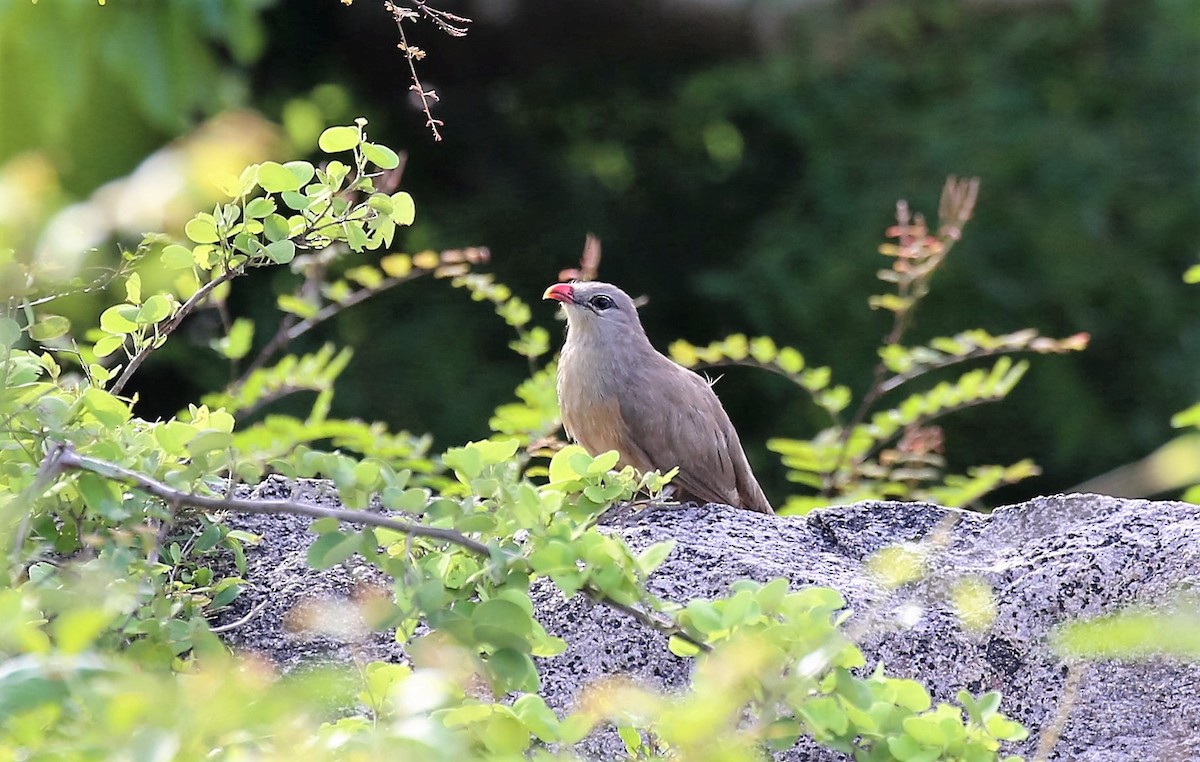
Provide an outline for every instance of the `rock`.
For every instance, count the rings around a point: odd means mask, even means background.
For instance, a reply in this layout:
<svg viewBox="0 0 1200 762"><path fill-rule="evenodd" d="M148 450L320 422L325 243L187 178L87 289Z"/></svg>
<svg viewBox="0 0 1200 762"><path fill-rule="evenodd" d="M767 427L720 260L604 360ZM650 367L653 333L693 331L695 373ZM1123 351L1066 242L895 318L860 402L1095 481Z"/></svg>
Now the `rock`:
<svg viewBox="0 0 1200 762"><path fill-rule="evenodd" d="M841 590L855 613L847 624L872 666L882 660L889 674L919 680L937 700L953 701L958 690L1003 692L1002 711L1029 727L1031 738L1004 751L1034 758L1040 742L1055 740L1051 760L1200 759L1200 665L1170 660L1080 663L1071 668L1052 652L1046 636L1058 624L1115 612L1131 604L1170 606L1181 590L1200 581L1200 506L1081 495L1042 497L986 515L918 503L873 502L827 508L802 517L772 517L715 505L658 510L632 516L619 530L635 550L672 537L678 545L649 583L654 594L677 601L723 595L733 580L788 578L794 586L821 585ZM260 587L224 619L236 620L265 596L271 601L258 617L225 635L233 646L264 654L286 669L314 660L395 659L402 653L388 632L349 647L329 637L309 639L282 626L296 602L347 597L364 585L388 584L362 563L314 573L304 565L308 520L286 516L248 516L232 522L264 536L263 545L250 549L248 578ZM544 696L555 709L568 709L581 687L600 677L618 673L664 688L686 684L691 662L668 653L662 636L613 610L578 596L566 601L547 585L532 590L541 623L571 645L563 655L540 662ZM929 575L922 581L888 592L867 573L863 564L875 551L899 543L925 543ZM991 626L978 633L964 627L947 600L955 583L980 578L995 592L996 614ZM591 758L615 758L624 750L613 732L587 738L579 750ZM776 757L791 760L845 759L838 753L805 743ZM297 497L337 505L331 491L306 482ZM264 496L285 497L288 487L278 480L259 486Z"/></svg>

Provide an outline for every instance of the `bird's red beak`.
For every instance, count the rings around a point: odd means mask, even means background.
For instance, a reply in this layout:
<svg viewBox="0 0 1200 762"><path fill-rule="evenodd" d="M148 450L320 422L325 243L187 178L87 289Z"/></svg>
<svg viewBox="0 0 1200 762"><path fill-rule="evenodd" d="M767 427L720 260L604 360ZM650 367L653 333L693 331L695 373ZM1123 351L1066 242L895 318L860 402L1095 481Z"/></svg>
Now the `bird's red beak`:
<svg viewBox="0 0 1200 762"><path fill-rule="evenodd" d="M551 286L544 292L543 299L550 299L565 303L570 303L574 301L574 291L571 285L563 283L559 283Z"/></svg>

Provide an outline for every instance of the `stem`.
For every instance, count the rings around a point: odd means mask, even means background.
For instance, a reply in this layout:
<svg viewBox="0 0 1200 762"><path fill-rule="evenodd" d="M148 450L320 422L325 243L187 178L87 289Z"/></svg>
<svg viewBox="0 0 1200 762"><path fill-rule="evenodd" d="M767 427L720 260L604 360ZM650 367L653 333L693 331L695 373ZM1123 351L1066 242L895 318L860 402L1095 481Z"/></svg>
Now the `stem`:
<svg viewBox="0 0 1200 762"><path fill-rule="evenodd" d="M180 308L174 315L163 323L159 333L163 336L167 336L174 331L185 318L192 313L199 304L215 289L222 284L241 274L241 270L228 270L199 288ZM109 391L112 395L119 395L134 373L156 347L155 342L151 341L140 350L131 360Z"/></svg>

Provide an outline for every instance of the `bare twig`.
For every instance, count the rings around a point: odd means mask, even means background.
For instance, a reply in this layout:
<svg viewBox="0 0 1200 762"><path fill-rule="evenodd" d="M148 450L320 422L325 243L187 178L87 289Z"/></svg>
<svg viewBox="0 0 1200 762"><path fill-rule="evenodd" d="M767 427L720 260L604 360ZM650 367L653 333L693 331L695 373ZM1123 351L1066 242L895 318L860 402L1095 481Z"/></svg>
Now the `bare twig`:
<svg viewBox="0 0 1200 762"><path fill-rule="evenodd" d="M209 626L212 633L219 634L240 628L258 616L272 601L271 597L266 597L241 618L227 624L216 626Z"/></svg>
<svg viewBox="0 0 1200 762"><path fill-rule="evenodd" d="M435 141L441 141L442 137L438 128L445 123L432 116L430 102L436 102L440 100L435 90L426 88L421 82L416 69L416 61L425 57L425 51L409 44L404 27L404 22L418 19L423 16L445 33L457 37L465 36L470 19L431 7L423 0L409 0L417 10L388 1L383 5L394 17L400 38L399 48L405 55L412 83L409 89L417 94L426 118L426 126L431 130Z"/></svg>

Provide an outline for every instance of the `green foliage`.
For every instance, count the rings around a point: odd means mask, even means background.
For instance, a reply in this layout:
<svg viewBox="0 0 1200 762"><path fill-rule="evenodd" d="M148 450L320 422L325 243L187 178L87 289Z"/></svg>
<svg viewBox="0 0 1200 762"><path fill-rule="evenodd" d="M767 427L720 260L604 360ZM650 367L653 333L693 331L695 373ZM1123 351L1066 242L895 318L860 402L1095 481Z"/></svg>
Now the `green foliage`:
<svg viewBox="0 0 1200 762"><path fill-rule="evenodd" d="M1200 402L1174 414L1171 419L1171 425L1176 428L1186 428L1200 430ZM1183 280L1190 284L1200 283L1200 265L1193 265L1184 272ZM1200 503L1200 485L1193 485L1184 492L1182 500L1193 503ZM1187 472L1187 469L1172 469L1172 471L1180 471Z"/></svg>
<svg viewBox="0 0 1200 762"><path fill-rule="evenodd" d="M933 423L946 415L981 404L1003 400L1029 368L1027 361L1014 362L1008 355L1019 352L1056 353L1082 350L1089 338L1082 334L1059 340L1046 338L1031 329L995 336L979 329L931 339L926 345L906 346L901 342L922 299L930 293L931 281L972 214L978 182L949 179L944 189L936 234L931 232L920 215L912 217L903 201L897 208L897 224L887 232L896 242L882 245L879 252L891 258L892 266L877 275L896 290L870 298L870 307L893 313L893 326L881 344L873 381L847 419L843 417L854 401L849 387L835 384L829 367L810 367L802 353L793 347L779 347L771 338L734 335L701 349L679 340L670 346L671 357L687 367L741 365L760 368L782 375L806 393L831 423L810 439L774 438L767 445L780 455L790 481L808 487L812 493L790 496L782 511L801 514L824 504L872 499L928 500L951 506L975 504L991 490L1040 473L1028 459L1008 466L987 465L970 468L966 474L946 474L941 429ZM881 398L927 375L964 362L999 356L989 369L974 369L906 397L884 409L876 409Z"/></svg>
<svg viewBox="0 0 1200 762"><path fill-rule="evenodd" d="M1104 616L1067 623L1057 628L1052 639L1055 651L1064 659L1110 660L1154 660L1171 657L1192 661L1200 658L1200 607L1193 598L1183 597L1167 606L1132 606Z"/></svg>
<svg viewBox="0 0 1200 762"><path fill-rule="evenodd" d="M117 276L124 290L78 344L68 325L45 309L55 295L18 294L0 320L0 544L6 551L0 605L0 708L0 751L54 757L108 757L154 747L186 758L219 755L366 759L403 752L429 759L572 758L560 748L603 726L614 725L633 753L703 760L756 759L764 748L787 748L800 734L863 759L995 759L1001 741L1022 739L1024 730L998 713L995 693L935 707L921 685L865 668L864 656L842 629L846 602L834 590L739 582L721 599L673 602L649 593L645 581L673 552L670 541L638 551L596 525L603 511L640 493L658 497L673 475L616 470L616 452L593 457L577 446L549 448L546 436L555 426L552 365L537 371L493 417L494 436L429 456L429 440L329 415L335 383L350 355L329 345L306 355L277 355L294 339L340 311L420 275L448 278L495 309L519 334L512 348L532 361L547 352L548 334L530 326L530 309L506 288L470 269L487 257L481 250L392 254L366 265L354 255L390 246L398 228L414 221L408 194L379 190L397 154L366 139L363 120L323 132L322 149L352 153L352 161L259 163L228 184L232 200L194 218L185 229L191 245L149 238ZM246 583L241 577L217 577L212 559L219 548L244 570L244 546L258 539L220 523L223 511L293 511L315 518L307 563L323 569L357 555L394 579L391 600L377 604L369 621L396 629L414 663L366 665L348 692L345 676L322 672L278 678L259 666L229 658L207 621L235 598ZM532 585L551 585L564 597L583 595L664 634L664 647L697 658L694 680L682 695L651 691L614 680L591 686L574 713L560 717L541 699L537 661L569 647L537 621L530 595ZM231 385L165 420L145 421L122 391L136 369L198 309L224 305L228 282L251 269L284 266L300 274L300 285L277 303L283 315L273 337L255 351L258 326L241 317L211 347L231 365ZM237 499L234 488L270 473L331 481L345 509ZM261 412L277 398L300 392L314 397L304 418ZM745 345L767 364L789 356L760 340ZM829 383L791 360L782 361L820 394ZM327 708L330 697L359 705L363 714L342 718ZM1007 370L975 381L980 390L1007 382ZM392 516L362 511L377 500Z"/></svg>
<svg viewBox="0 0 1200 762"><path fill-rule="evenodd" d="M27 72L23 77L6 77L0 84L0 99L7 105L0 117L0 162L21 151L44 150L61 164L72 184L90 188L106 180L153 145L183 130L198 112L207 114L237 104L243 77L237 69L256 60L264 49L266 32L261 16L274 1L178 0L141 7L123 3L87 1L78 3L20 2L0 5L0 56L13 71ZM61 157L89 155L87 162L61 161ZM73 41L68 52L58 47L64 38ZM47 54L57 49L59 54L47 65Z"/></svg>

